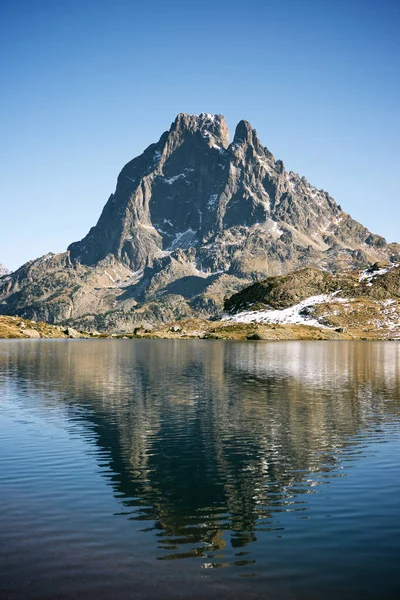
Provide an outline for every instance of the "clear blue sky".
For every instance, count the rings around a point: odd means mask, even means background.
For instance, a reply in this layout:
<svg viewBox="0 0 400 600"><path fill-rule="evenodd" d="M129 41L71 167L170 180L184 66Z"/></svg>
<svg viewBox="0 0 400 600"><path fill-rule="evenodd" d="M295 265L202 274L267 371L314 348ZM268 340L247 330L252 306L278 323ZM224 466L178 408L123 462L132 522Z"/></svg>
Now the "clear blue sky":
<svg viewBox="0 0 400 600"><path fill-rule="evenodd" d="M192 0L180 1L158 0L0 0L0 46L2 61L0 79L1 158L0 163L0 262L12 268L49 251L63 251L70 242L80 239L97 220L123 165L157 139L179 112L211 112L224 114L232 131L239 120L245 117L257 129L260 139L288 168L305 176L313 184L330 192L348 213L391 241L400 241L399 152L400 132L400 2L396 0L261 0Z"/></svg>

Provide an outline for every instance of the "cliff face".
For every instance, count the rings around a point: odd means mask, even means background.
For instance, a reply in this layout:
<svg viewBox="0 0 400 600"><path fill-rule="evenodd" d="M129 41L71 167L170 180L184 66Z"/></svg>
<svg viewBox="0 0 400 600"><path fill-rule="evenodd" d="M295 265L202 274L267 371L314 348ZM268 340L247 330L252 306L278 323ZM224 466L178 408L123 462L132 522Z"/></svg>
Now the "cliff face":
<svg viewBox="0 0 400 600"><path fill-rule="evenodd" d="M222 307L223 297L230 295L249 283L306 266L318 267L329 271L361 267L378 260L399 260L399 250L355 221L323 190L318 190L297 174L286 171L282 162L260 143L255 130L244 120L238 124L231 144L224 116L180 114L161 138L123 168L118 178L116 189L107 202L97 223L81 241L71 244L65 254L45 257L24 266L0 284L0 312L20 314L53 322L69 319L80 326L104 329L125 329L140 321L164 321L182 316L217 314Z"/></svg>

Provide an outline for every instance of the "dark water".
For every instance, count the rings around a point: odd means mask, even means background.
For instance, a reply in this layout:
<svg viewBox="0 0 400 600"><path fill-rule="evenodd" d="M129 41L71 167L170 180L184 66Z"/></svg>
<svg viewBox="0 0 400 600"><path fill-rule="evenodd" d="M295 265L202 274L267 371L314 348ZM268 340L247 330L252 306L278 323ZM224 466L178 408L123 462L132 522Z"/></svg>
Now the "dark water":
<svg viewBox="0 0 400 600"><path fill-rule="evenodd" d="M203 341L6 341L0 342L0 598L230 598L301 599L399 599L400 593L400 344L356 342L231 343Z"/></svg>

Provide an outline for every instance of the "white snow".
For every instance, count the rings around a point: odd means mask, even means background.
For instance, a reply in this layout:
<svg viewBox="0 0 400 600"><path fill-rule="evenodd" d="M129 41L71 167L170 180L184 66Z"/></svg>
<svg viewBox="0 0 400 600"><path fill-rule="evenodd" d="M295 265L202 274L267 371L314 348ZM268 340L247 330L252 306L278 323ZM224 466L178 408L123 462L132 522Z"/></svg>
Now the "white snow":
<svg viewBox="0 0 400 600"><path fill-rule="evenodd" d="M177 180L182 177L184 178L186 174L182 173L180 174L179 174L170 178L166 178L164 179L165 183L169 184L170 185L174 183Z"/></svg>
<svg viewBox="0 0 400 600"><path fill-rule="evenodd" d="M186 183L190 185L190 182L186 180L186 175L188 172L192 172L195 170L192 168L186 167L183 172L177 175L173 176L169 178L164 178L165 183L171 185L176 181L181 178L185 179Z"/></svg>
<svg viewBox="0 0 400 600"><path fill-rule="evenodd" d="M205 113L201 113L198 117L198 126L200 127L205 123L207 123L214 124L217 116L215 114Z"/></svg>
<svg viewBox="0 0 400 600"><path fill-rule="evenodd" d="M265 160L257 154L256 157L256 158L261 166L267 171L269 172L271 169L271 167L266 160Z"/></svg>
<svg viewBox="0 0 400 600"><path fill-rule="evenodd" d="M283 233L283 230L280 229L278 223L272 219L268 218L267 218L264 226L268 233L272 234L271 235L279 238Z"/></svg>
<svg viewBox="0 0 400 600"><path fill-rule="evenodd" d="M215 122L216 116L215 114L205 113L201 113L203 114L199 116L205 115L204 116L207 121L211 121L213 123Z"/></svg>
<svg viewBox="0 0 400 600"><path fill-rule="evenodd" d="M120 288L124 288L129 286L137 282L143 275L143 269L139 270L131 273L123 282L119 283L117 287Z"/></svg>
<svg viewBox="0 0 400 600"><path fill-rule="evenodd" d="M383 307L386 307L391 305L395 303L396 301L393 299L388 299L384 301L381 302L383 303L381 303Z"/></svg>
<svg viewBox="0 0 400 600"><path fill-rule="evenodd" d="M396 264L394 264L386 268L383 268L372 271L371 268L365 269L365 270L361 272L359 280L362 281L366 281L370 282L377 276L382 275L399 266L400 266L400 263Z"/></svg>
<svg viewBox="0 0 400 600"><path fill-rule="evenodd" d="M189 228L183 232L178 232L175 237L168 250L173 250L179 248L183 249L188 248L192 246L197 232Z"/></svg>
<svg viewBox="0 0 400 600"><path fill-rule="evenodd" d="M218 150L219 153L223 155L225 153L225 149L221 147L216 144L214 144L213 143L212 148Z"/></svg>
<svg viewBox="0 0 400 600"><path fill-rule="evenodd" d="M330 302L334 299L335 302L348 302L348 299L334 298L334 294L325 294L310 297L291 307L280 310L273 309L261 311L245 311L234 316L226 315L222 317L222 321L229 321L239 323L250 323L254 322L282 324L298 324L315 326L320 327L324 327L318 320L312 317L311 311L306 310L314 305Z"/></svg>
<svg viewBox="0 0 400 600"><path fill-rule="evenodd" d="M39 262L41 263L46 262L53 258L56 255L53 253L49 253L39 258L38 261Z"/></svg>
<svg viewBox="0 0 400 600"><path fill-rule="evenodd" d="M214 194L210 196L207 202L207 206L210 207L214 206L216 203L218 199L218 194Z"/></svg>

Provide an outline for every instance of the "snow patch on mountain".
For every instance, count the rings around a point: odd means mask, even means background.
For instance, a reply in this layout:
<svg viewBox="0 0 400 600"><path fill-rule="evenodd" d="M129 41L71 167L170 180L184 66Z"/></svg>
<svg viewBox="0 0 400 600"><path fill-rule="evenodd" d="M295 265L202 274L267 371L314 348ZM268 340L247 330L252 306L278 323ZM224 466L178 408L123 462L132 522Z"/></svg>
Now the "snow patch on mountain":
<svg viewBox="0 0 400 600"><path fill-rule="evenodd" d="M388 272L394 268L400 266L400 263L396 263L398 264L393 264L385 268L375 269L377 268L371 267L370 267L362 271L360 275L360 282L363 281L372 282L373 279L378 276L386 274Z"/></svg>
<svg viewBox="0 0 400 600"><path fill-rule="evenodd" d="M189 228L183 232L178 232L175 237L168 250L174 250L178 248L185 249L189 248L194 245L197 232Z"/></svg>
<svg viewBox="0 0 400 600"><path fill-rule="evenodd" d="M167 184L171 185L176 181L181 178L185 178L185 174L183 173L181 173L177 175L169 178L165 178L164 180Z"/></svg>
<svg viewBox="0 0 400 600"><path fill-rule="evenodd" d="M312 306L319 304L327 303L332 301L344 303L348 302L348 299L342 298L336 298L335 294L323 294L310 297L291 307L280 310L272 309L261 311L244 311L234 316L228 315L223 315L222 320L238 323L260 323L283 324L294 324L307 325L327 328L312 316Z"/></svg>

